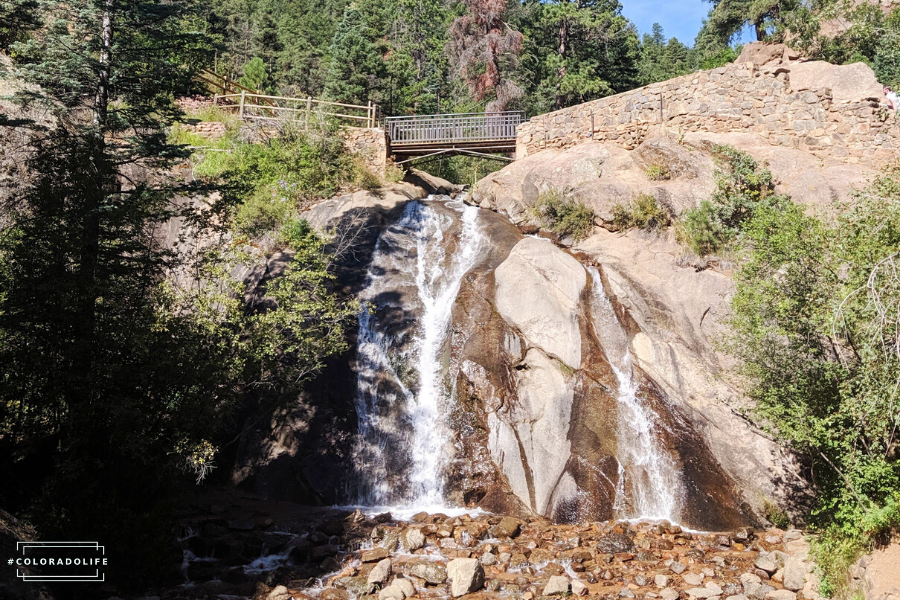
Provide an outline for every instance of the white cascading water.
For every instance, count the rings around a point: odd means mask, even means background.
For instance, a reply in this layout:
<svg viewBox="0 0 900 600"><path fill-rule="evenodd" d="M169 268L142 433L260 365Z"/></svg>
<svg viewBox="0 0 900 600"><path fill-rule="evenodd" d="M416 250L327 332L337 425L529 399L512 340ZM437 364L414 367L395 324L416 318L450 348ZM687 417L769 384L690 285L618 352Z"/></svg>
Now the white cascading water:
<svg viewBox="0 0 900 600"><path fill-rule="evenodd" d="M404 505L422 509L442 507L445 452L450 437L444 418L450 398L445 379L445 366L442 356L450 331L452 311L464 275L475 265L483 245L483 237L478 222L479 209L453 200L444 205L459 213L459 227L454 227L454 218L421 202L410 202L399 222L384 231L376 244L365 287L360 297L363 307L359 315L359 333L357 351L358 390L356 399L360 438L356 453L359 484L358 503L368 506ZM418 307L416 325L410 333L390 334L368 307L382 308L379 303L397 295L398 290L410 290L417 298L399 303L398 310L408 309L414 302ZM460 230L455 244L445 238L445 231ZM397 464L405 471L401 479L396 477ZM456 247L448 256L447 247Z"/></svg>
<svg viewBox="0 0 900 600"><path fill-rule="evenodd" d="M627 334L618 319L603 287L600 274L595 267L589 268L593 281L592 312L598 336L619 383L618 403L619 411L617 427L617 458L620 465L615 507L616 517L623 518L667 520L674 523L679 522L683 488L682 480L674 461L661 445L658 428L663 426L647 401L641 397L633 375L633 368Z"/></svg>

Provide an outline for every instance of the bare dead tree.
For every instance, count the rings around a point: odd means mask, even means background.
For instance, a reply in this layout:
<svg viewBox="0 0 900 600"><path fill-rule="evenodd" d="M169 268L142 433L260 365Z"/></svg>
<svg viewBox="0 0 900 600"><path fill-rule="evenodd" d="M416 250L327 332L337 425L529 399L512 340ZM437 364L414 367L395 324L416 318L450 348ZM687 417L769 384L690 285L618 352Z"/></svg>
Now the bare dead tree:
<svg viewBox="0 0 900 600"><path fill-rule="evenodd" d="M464 0L469 12L457 18L450 27L448 49L454 74L464 81L475 99L479 101L491 95L495 96L487 105L486 110L490 112L505 110L510 103L523 95L523 91L508 73L515 67L523 47L523 35L511 27L503 18L507 8L507 0Z"/></svg>

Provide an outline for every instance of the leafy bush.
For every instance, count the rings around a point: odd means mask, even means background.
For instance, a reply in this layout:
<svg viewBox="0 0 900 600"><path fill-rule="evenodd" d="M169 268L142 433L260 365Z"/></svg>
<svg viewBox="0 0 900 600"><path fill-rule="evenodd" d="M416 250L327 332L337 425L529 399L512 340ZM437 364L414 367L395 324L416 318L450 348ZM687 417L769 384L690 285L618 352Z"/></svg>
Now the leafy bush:
<svg viewBox="0 0 900 600"><path fill-rule="evenodd" d="M671 224L671 216L666 208L660 206L653 195L642 193L626 204L617 203L613 208L613 223L620 229L638 228L650 231L666 228Z"/></svg>
<svg viewBox="0 0 900 600"><path fill-rule="evenodd" d="M544 227L552 231L561 237L570 236L577 242L589 236L593 228L594 211L582 203L567 196L559 190L550 189L539 194L536 202L530 209L530 215Z"/></svg>
<svg viewBox="0 0 900 600"><path fill-rule="evenodd" d="M281 136L259 144L223 141L231 147L229 152L202 152L200 162L195 169L196 176L212 181L224 181L227 193L235 206L234 222L237 232L251 236L256 236L279 229L291 215L311 202L334 194L341 186L351 182L364 183L368 186L377 185L377 180L353 158L347 154L340 136L327 134L316 135L289 128Z"/></svg>
<svg viewBox="0 0 900 600"><path fill-rule="evenodd" d="M667 166L659 164L651 164L645 169L645 173L648 178L653 181L669 180L673 176L670 170Z"/></svg>
<svg viewBox="0 0 900 600"><path fill-rule="evenodd" d="M701 256L718 253L735 241L745 224L761 206L778 207L790 202L787 197L774 195L774 182L770 171L762 167L748 154L726 145L716 145L713 150L720 166L716 173L716 188L710 200L684 212L676 225L676 239Z"/></svg>
<svg viewBox="0 0 900 600"><path fill-rule="evenodd" d="M759 204L744 224L738 242L746 258L736 275L736 292L732 299L726 348L738 359L749 397L757 402L756 419L807 460L815 477L817 500L810 521L822 531L818 546L826 588L831 593L842 592L846 567L876 538L900 527L900 457L896 436L900 421L900 342L896 325L900 320L900 163L890 169L825 221L806 214L803 208L790 202Z"/></svg>

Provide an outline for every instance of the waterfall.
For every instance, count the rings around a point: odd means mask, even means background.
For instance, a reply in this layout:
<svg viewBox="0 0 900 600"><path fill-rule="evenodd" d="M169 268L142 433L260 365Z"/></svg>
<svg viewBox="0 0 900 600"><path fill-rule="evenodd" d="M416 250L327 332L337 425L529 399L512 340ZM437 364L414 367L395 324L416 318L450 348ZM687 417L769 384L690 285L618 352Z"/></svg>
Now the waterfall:
<svg viewBox="0 0 900 600"><path fill-rule="evenodd" d="M429 202L409 202L401 218L379 236L360 299L362 305L358 319L357 368L358 388L356 400L359 436L355 457L358 483L357 502L369 506L403 505L421 507L440 507L443 502L443 472L450 435L444 419L450 399L443 356L450 330L453 307L464 275L475 265L484 242L478 222L479 209L456 201L442 203L451 210L439 210Z"/></svg>
<svg viewBox="0 0 900 600"><path fill-rule="evenodd" d="M678 523L680 517L680 506L683 495L683 483L675 463L660 442L660 430L663 425L646 399L642 397L633 376L632 360L627 334L618 319L603 287L599 272L593 266L589 270L593 279L592 312L598 336L618 381L617 459L619 463L619 479L614 510L619 518L663 519Z"/></svg>

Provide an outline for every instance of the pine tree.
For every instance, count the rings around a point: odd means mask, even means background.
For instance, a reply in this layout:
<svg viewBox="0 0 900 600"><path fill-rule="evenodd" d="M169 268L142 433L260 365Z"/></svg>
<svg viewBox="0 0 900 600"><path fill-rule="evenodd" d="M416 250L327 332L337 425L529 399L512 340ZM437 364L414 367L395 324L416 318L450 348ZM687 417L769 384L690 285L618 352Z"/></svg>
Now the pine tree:
<svg viewBox="0 0 900 600"><path fill-rule="evenodd" d="M635 28L621 13L621 6L617 0L553 0L533 4L533 23L529 31L528 52L535 74L536 86L545 95L552 95L552 107L556 109L633 88L637 83L637 65L639 45Z"/></svg>
<svg viewBox="0 0 900 600"><path fill-rule="evenodd" d="M375 99L377 86L384 76L385 67L382 55L374 40L374 33L370 27L363 10L354 3L345 9L343 19L336 29L330 49L330 65L325 86L325 93L328 98L342 102L357 104L364 104Z"/></svg>

